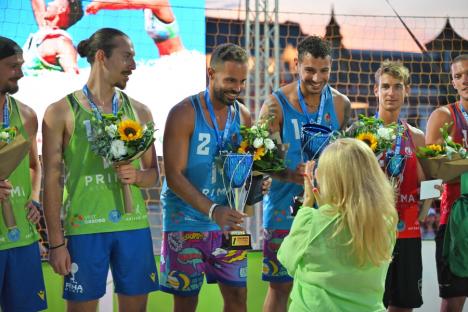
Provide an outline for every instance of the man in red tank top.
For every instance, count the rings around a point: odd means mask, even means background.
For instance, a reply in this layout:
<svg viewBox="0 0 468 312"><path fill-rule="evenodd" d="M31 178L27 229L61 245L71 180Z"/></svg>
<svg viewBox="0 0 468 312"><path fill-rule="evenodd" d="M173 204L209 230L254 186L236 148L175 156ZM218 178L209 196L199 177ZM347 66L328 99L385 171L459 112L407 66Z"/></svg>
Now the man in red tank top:
<svg viewBox="0 0 468 312"><path fill-rule="evenodd" d="M451 65L452 85L457 90L460 100L454 103L443 106L432 112L427 124L426 144L441 144L443 139L439 130L445 123L452 124L448 129L451 136L455 142L467 145L468 133L468 53L457 57L453 60ZM461 278L453 275L450 271L448 265L442 258L443 245L445 230L445 226L448 220L451 208L454 202L460 195L460 182L458 178L456 182L444 185L444 190L441 200L441 217L439 229L436 238L436 257L439 286L439 294L442 299L441 312L462 311L468 292L468 278Z"/></svg>
<svg viewBox="0 0 468 312"><path fill-rule="evenodd" d="M389 311L409 311L422 305L421 287L422 279L421 236L418 218L419 208L419 182L424 179L424 174L416 156L416 146L424 146L424 133L420 130L409 125L404 121L400 119L400 113L410 89L409 84L409 70L400 62L384 61L375 75L374 93L378 98L378 117L383 120L385 124L398 123L405 128L404 134L395 138L395 143L392 149L387 151L383 158L384 167L386 172L397 184L398 188L396 206L399 217L397 240L393 253L393 260L388 270L383 301Z"/></svg>

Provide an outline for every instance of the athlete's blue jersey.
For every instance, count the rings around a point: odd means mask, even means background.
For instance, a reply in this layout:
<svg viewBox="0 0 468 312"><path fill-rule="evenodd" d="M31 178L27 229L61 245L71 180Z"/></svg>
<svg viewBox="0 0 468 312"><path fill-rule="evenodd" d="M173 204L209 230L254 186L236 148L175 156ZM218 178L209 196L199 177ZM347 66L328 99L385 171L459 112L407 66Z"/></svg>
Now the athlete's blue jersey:
<svg viewBox="0 0 468 312"><path fill-rule="evenodd" d="M198 94L191 97L191 102L195 112L195 124L193 133L190 139L188 156L186 169L184 174L191 184L212 201L219 204L228 204L225 189L220 170L216 164L215 159L219 154L215 129L206 121ZM210 220L207 215L202 213L178 197L168 186L166 181L164 181L161 196L161 202L163 209L163 231L204 231L219 230L218 225ZM232 145L239 139L240 125L240 119L239 104L237 102L231 107L233 119L227 137ZM177 144L177 142L171 142L171 144Z"/></svg>
<svg viewBox="0 0 468 312"><path fill-rule="evenodd" d="M264 197L263 206L263 226L267 229L281 229L285 230L290 229L293 219L289 208L293 201L293 197L303 193L303 186L295 183L273 180L269 193ZM298 165L303 162L301 142L300 138L302 125L310 122L307 117L303 112L296 110L286 97L282 90L278 89L273 94L280 105L283 113L282 140L284 144L290 144L285 157L287 167L294 171ZM335 112L332 94L328 84L321 93L321 101L326 98L321 124L326 126L334 130L339 130L340 126ZM318 112L309 115L312 120L316 121L318 116ZM324 96L324 92L328 92L327 96Z"/></svg>

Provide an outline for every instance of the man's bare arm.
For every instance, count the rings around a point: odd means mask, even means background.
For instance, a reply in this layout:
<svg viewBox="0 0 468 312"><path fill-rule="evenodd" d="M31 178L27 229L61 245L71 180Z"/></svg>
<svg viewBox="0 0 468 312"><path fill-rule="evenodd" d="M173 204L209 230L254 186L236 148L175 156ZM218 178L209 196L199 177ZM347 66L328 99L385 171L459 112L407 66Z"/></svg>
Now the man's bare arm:
<svg viewBox="0 0 468 312"><path fill-rule="evenodd" d="M46 10L45 0L31 0L31 3L33 11L34 16L36 21L39 28L43 27L45 23L44 14Z"/></svg>
<svg viewBox="0 0 468 312"><path fill-rule="evenodd" d="M160 7L169 7L169 4L167 0L95 0L86 7L86 14L96 14L100 10L111 10L134 9L146 9L157 10L162 8Z"/></svg>
<svg viewBox="0 0 468 312"><path fill-rule="evenodd" d="M20 104L22 115L24 119L24 125L25 129L28 134L31 144L29 152L29 161L30 171L32 190L30 199L37 201L39 201L40 197L41 181L41 166L38 155L36 135L37 133L38 123L36 113L29 107L25 105Z"/></svg>
<svg viewBox="0 0 468 312"><path fill-rule="evenodd" d="M65 245L65 238L62 230L61 217L61 211L63 191L61 184L62 155L65 144L68 144L68 132L72 132L67 128L67 124L73 125L73 119L67 101L64 99L48 107L45 113L42 127L43 137L43 145L44 185L44 214L48 231L49 246L54 248L49 250L49 261L55 272L61 275L66 275L70 273L71 267L71 257Z"/></svg>
<svg viewBox="0 0 468 312"><path fill-rule="evenodd" d="M271 117L270 129L270 133L272 136L276 136L282 139L282 129L284 125L283 114L282 108L274 96L270 95L261 107L259 120L265 120ZM278 180L286 182L292 182L303 185L303 179L304 179L302 174L306 165L300 164L296 170L286 169L280 172L270 174L272 178ZM282 146L286 149L288 147Z"/></svg>
<svg viewBox="0 0 468 312"><path fill-rule="evenodd" d="M427 123L426 130L425 143L426 145L433 144L443 144L443 138L440 130L445 124L445 123L449 124L453 121L449 109L446 107L441 107L434 110L431 114ZM453 126L450 126L448 130L450 133Z"/></svg>
<svg viewBox="0 0 468 312"><path fill-rule="evenodd" d="M60 245L64 240L61 222L61 211L63 190L61 185L62 159L64 140L63 141L66 121L66 103L64 99L62 101L55 103L48 107L45 113L42 127L43 139L42 153L43 157L44 173L44 210L48 231L49 243L53 246Z"/></svg>
<svg viewBox="0 0 468 312"><path fill-rule="evenodd" d="M416 128L410 126L410 129L412 136L413 143L415 147L417 152L419 147L424 147L425 145L425 137L423 131L420 130ZM417 164L417 170L418 182L424 181L426 179L425 176L424 172L420 163L418 159Z"/></svg>

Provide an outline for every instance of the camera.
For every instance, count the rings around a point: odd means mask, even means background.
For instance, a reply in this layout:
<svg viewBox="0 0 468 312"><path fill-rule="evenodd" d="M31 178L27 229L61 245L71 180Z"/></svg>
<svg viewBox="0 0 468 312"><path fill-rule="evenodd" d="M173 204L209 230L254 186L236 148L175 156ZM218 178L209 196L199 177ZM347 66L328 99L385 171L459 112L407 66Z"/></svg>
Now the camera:
<svg viewBox="0 0 468 312"><path fill-rule="evenodd" d="M291 215L294 216L296 216L297 213L302 206L304 201L304 198L301 196L295 196L294 195L292 204L290 206Z"/></svg>

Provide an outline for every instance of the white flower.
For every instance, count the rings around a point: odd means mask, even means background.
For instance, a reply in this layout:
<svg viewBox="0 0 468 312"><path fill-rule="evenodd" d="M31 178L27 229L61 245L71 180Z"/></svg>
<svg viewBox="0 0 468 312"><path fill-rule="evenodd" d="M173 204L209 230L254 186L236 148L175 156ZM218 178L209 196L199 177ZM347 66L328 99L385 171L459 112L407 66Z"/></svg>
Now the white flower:
<svg viewBox="0 0 468 312"><path fill-rule="evenodd" d="M118 129L117 126L118 125L111 124L113 125L106 126L105 129L106 133L110 136L108 137L115 138L117 134Z"/></svg>
<svg viewBox="0 0 468 312"><path fill-rule="evenodd" d="M9 139L10 136L8 132L0 132L0 138L1 140L5 140L5 141Z"/></svg>
<svg viewBox="0 0 468 312"><path fill-rule="evenodd" d="M262 131L262 136L264 137L268 137L269 136L269 132L265 130Z"/></svg>
<svg viewBox="0 0 468 312"><path fill-rule="evenodd" d="M275 143L270 138L266 138L264 142L266 149L271 150L275 148Z"/></svg>
<svg viewBox="0 0 468 312"><path fill-rule="evenodd" d="M127 149L125 146L124 142L120 140L113 140L111 144L110 151L114 159L119 159L123 156L127 154Z"/></svg>
<svg viewBox="0 0 468 312"><path fill-rule="evenodd" d="M377 135L381 138L385 140L390 140L392 139L393 131L392 129L384 127L382 127L377 130Z"/></svg>
<svg viewBox="0 0 468 312"><path fill-rule="evenodd" d="M252 132L253 131L256 131L257 129L257 125L256 127L255 125L251 127Z"/></svg>
<svg viewBox="0 0 468 312"><path fill-rule="evenodd" d="M256 148L261 148L259 147L263 146L263 138L256 138L253 143L253 146Z"/></svg>

